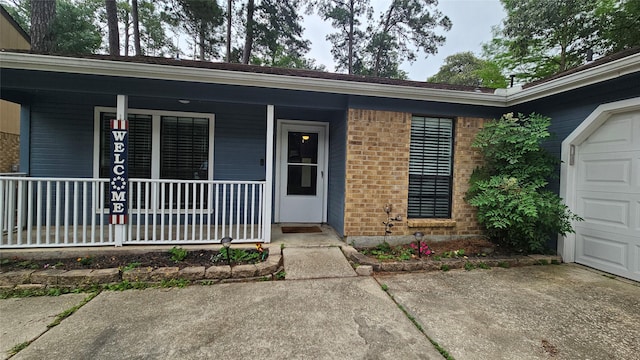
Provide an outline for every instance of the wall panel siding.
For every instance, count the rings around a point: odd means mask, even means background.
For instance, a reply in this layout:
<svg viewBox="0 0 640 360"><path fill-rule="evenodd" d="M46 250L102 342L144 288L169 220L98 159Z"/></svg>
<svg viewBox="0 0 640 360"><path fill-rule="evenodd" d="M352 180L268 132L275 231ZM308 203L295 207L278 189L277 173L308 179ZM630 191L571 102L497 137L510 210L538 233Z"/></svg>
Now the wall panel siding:
<svg viewBox="0 0 640 360"><path fill-rule="evenodd" d="M61 98L56 99L45 99L31 105L31 119L30 138L31 144L30 175L36 177L42 176L51 177L92 177L93 151L93 105L65 102Z"/></svg>
<svg viewBox="0 0 640 360"><path fill-rule="evenodd" d="M336 231L340 236L344 235L344 220L345 202L344 198L345 192L345 183L346 169L345 165L346 159L347 113L337 113L335 117L330 123L329 136L330 143L329 158L328 217L328 222Z"/></svg>
<svg viewBox="0 0 640 360"><path fill-rule="evenodd" d="M549 129L554 136L543 145L555 156L560 159L562 141L582 123L598 106L602 104L640 96L640 74L633 74L576 90L518 105L512 110L516 113L529 114L533 112L547 116L551 118L551 125ZM555 179L551 179L549 187L552 191L559 192L559 167Z"/></svg>
<svg viewBox="0 0 640 360"><path fill-rule="evenodd" d="M265 167L261 160L262 159L266 162L266 107L241 107L228 105L226 106L217 106L215 110L216 128L215 126L214 175L215 180L265 180Z"/></svg>

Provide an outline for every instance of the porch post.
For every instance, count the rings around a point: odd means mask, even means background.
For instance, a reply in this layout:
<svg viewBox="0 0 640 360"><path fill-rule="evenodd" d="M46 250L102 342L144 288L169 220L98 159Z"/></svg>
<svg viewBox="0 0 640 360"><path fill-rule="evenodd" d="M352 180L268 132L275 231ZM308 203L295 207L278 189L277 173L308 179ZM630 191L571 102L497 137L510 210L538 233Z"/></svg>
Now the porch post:
<svg viewBox="0 0 640 360"><path fill-rule="evenodd" d="M116 120L128 120L127 110L128 106L128 95L117 95ZM124 223L114 224L114 231L115 243L116 247L121 247L126 239L127 229L126 219ZM126 189L126 197L128 197L128 191L129 189ZM127 188L129 187L129 184L125 184Z"/></svg>
<svg viewBox="0 0 640 360"><path fill-rule="evenodd" d="M271 224L272 214L273 192L273 167L274 125L274 105L267 105L267 119L266 146L265 179L265 183L264 222L264 236L266 244L271 242Z"/></svg>

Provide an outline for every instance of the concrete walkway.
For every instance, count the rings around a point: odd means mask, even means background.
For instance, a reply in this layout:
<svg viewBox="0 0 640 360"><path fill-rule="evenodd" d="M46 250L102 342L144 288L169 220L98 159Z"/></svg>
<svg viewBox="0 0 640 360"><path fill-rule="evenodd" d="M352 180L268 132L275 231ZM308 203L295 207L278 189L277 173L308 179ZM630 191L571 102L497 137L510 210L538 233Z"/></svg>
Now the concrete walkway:
<svg viewBox="0 0 640 360"><path fill-rule="evenodd" d="M284 268L287 280L314 279L326 278L349 277L357 276L354 270L346 259L339 247L318 247L312 248L306 247L304 248L285 248L283 251Z"/></svg>
<svg viewBox="0 0 640 360"><path fill-rule="evenodd" d="M273 241L269 246L271 250L282 246L284 269L287 280L293 280L350 277L357 276L354 270L346 259L339 247L345 245L335 233L330 226L321 226L322 232L316 233L283 234L280 230L281 226L273 228ZM297 224L293 226L304 226Z"/></svg>

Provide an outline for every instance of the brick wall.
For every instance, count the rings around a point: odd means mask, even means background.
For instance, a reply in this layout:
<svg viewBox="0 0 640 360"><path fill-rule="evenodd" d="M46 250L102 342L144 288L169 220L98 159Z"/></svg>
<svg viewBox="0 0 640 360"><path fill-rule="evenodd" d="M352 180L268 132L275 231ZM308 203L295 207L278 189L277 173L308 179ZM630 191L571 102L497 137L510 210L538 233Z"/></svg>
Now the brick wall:
<svg viewBox="0 0 640 360"><path fill-rule="evenodd" d="M408 176L411 118L413 114L396 112L349 109L348 127L345 202L345 237L356 244L358 239L380 240L384 233L384 225L381 223L387 219L383 208L385 204L391 204L393 208L391 216L402 215L402 221L396 221L391 236L399 242L410 240L416 231L422 231L428 236L452 237L482 234L481 230L475 219L475 210L464 201L464 195L468 188L468 178L481 160L480 154L470 147L475 135L484 123L484 119L472 118L457 118L455 122L454 169L452 219L415 219L407 220Z"/></svg>
<svg viewBox="0 0 640 360"><path fill-rule="evenodd" d="M2 132L0 132L0 173L11 172L13 164L18 164L19 160L19 135Z"/></svg>

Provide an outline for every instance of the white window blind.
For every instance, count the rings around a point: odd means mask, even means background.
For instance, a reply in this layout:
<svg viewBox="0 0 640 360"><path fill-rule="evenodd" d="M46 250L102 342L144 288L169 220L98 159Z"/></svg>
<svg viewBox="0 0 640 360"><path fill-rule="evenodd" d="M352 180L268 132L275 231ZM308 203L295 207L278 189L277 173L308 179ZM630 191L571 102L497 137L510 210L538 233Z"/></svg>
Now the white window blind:
<svg viewBox="0 0 640 360"><path fill-rule="evenodd" d="M453 119L414 116L412 120L411 133L409 173L408 218L451 218L452 183L453 167Z"/></svg>

